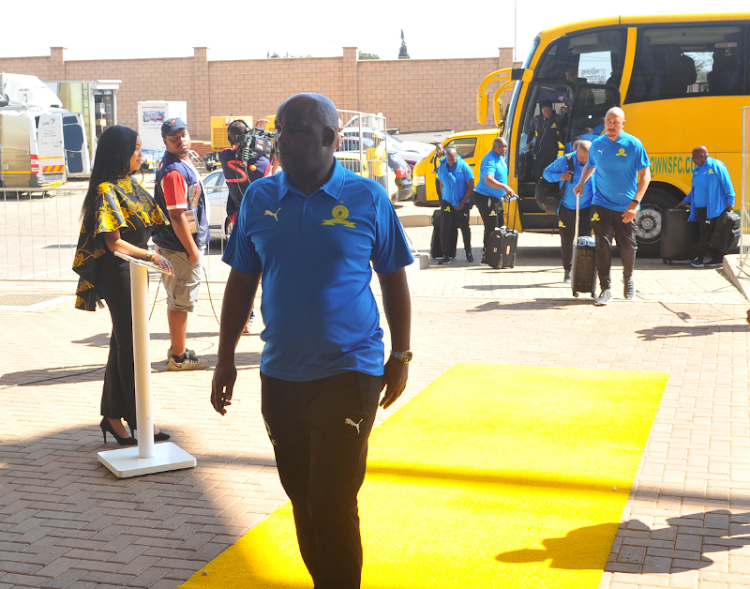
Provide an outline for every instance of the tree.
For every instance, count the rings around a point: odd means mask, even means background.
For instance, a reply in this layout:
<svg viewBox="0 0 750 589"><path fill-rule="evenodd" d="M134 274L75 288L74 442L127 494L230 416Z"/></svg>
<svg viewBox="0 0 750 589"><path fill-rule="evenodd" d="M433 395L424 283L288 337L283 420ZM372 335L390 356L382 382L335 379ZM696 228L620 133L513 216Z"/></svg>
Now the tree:
<svg viewBox="0 0 750 589"><path fill-rule="evenodd" d="M364 52L363 51L359 51L359 60L379 60L380 58L377 54Z"/></svg>

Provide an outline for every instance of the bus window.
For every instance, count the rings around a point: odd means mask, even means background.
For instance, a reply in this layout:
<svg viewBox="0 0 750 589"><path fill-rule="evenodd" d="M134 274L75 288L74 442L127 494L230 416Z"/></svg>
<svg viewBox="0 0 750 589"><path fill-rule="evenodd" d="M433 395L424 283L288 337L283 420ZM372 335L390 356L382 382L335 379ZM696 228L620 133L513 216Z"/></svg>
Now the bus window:
<svg viewBox="0 0 750 589"><path fill-rule="evenodd" d="M452 148L456 149L458 155L464 159L471 158L474 156L477 141L477 137L465 137L463 138L458 138L451 141L444 147L447 149Z"/></svg>
<svg viewBox="0 0 750 589"><path fill-rule="evenodd" d="M745 93L744 72L745 68L743 30L741 26L716 25L678 27L644 28L639 31L638 43L631 81L625 102L630 103L705 95L740 95Z"/></svg>
<svg viewBox="0 0 750 589"><path fill-rule="evenodd" d="M545 95L551 90L568 93L564 111L559 111L566 143L576 136L593 132L599 134L597 127L601 125L607 110L612 107L620 105L619 87L622 74L626 43L626 30L622 28L614 28L606 30L584 31L567 35L550 44L541 59L535 73L535 80L543 81L545 89L538 95L536 102L552 96ZM534 115L526 111L522 129L526 131ZM534 102L527 102L528 108L538 108Z"/></svg>

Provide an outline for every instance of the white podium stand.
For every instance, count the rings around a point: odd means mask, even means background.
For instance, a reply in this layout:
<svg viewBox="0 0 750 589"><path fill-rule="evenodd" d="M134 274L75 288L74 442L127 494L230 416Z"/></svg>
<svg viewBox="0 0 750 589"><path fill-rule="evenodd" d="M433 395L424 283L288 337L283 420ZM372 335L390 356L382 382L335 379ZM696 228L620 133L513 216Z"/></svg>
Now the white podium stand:
<svg viewBox="0 0 750 589"><path fill-rule="evenodd" d="M151 388L150 337L148 318L148 268L164 273L159 266L116 252L117 256L130 262L131 290L134 359L138 445L98 453L98 458L118 479L195 467L197 463L196 458L170 442L154 444Z"/></svg>

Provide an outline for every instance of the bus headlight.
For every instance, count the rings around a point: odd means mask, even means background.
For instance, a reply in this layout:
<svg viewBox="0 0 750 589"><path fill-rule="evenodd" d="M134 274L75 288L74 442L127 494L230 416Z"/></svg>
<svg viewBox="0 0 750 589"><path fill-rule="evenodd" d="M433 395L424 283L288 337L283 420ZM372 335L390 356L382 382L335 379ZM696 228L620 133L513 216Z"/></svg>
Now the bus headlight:
<svg viewBox="0 0 750 589"><path fill-rule="evenodd" d="M414 178L414 184L415 186L419 185L423 185L426 184L426 179L425 175L415 175Z"/></svg>

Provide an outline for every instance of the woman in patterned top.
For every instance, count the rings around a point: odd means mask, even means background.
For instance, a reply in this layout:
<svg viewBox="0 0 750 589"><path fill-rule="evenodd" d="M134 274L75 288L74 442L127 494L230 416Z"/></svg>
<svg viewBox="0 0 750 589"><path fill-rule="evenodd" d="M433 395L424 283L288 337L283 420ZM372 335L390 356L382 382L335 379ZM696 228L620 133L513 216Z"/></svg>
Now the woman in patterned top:
<svg viewBox="0 0 750 589"><path fill-rule="evenodd" d="M100 424L105 443L107 431L113 435L120 445L137 445L132 433L136 425L135 384L133 350L129 263L113 254L118 251L135 258L150 261L167 270L172 270L169 260L148 251L147 244L152 233L168 223L164 214L147 191L131 174L140 169L143 160L141 139L135 130L123 126L114 126L104 131L99 139L96 157L88 190L82 208L82 227L72 269L80 275L77 291L76 308L94 311L97 305L102 306L101 299L106 300L113 322L108 363L106 367L101 405L102 420ZM155 429L155 441L170 439L169 435ZM131 426L131 437L125 430L123 419Z"/></svg>

